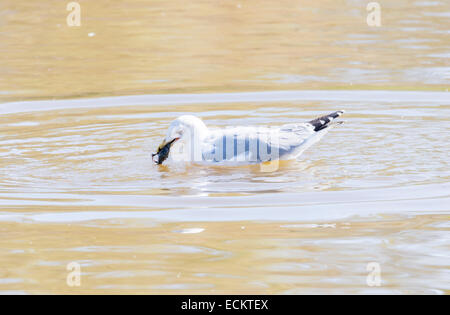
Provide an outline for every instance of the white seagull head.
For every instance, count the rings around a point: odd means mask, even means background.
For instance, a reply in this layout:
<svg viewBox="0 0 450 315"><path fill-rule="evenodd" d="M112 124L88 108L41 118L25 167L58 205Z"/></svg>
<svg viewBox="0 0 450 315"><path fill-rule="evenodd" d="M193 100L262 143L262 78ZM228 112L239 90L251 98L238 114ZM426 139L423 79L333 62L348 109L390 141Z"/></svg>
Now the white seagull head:
<svg viewBox="0 0 450 315"><path fill-rule="evenodd" d="M187 137L195 137L199 140L204 137L205 137L208 132L208 128L207 127L202 120L197 117L190 115L184 115L174 120L170 125L165 137L163 141L159 147L157 153L152 155L153 161L157 164L161 164L168 158L171 148L174 143Z"/></svg>

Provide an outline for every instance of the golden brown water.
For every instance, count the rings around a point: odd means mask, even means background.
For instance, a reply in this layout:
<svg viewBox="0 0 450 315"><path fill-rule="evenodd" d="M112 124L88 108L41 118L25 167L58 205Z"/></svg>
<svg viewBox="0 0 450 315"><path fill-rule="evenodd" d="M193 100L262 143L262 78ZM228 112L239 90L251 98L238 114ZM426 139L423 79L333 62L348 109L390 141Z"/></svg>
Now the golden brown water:
<svg viewBox="0 0 450 315"><path fill-rule="evenodd" d="M0 6L0 280L0 293L277 293L450 293L450 177L448 135L450 130L449 3L444 1L408 1L382 2L382 28L373 28L366 25L366 1L190 1L81 1L83 26L70 28L66 25L66 3L59 1L1 1ZM202 117L208 125L218 127L238 125L279 125L295 121L304 121L338 109L346 109L345 124L336 129L296 161L282 163L277 171L265 174L258 166L230 167L209 167L171 163L157 168L150 159L171 120L187 112ZM73 261L81 265L81 287L69 287L67 265ZM381 268L381 287L367 285L367 265L375 261Z"/></svg>

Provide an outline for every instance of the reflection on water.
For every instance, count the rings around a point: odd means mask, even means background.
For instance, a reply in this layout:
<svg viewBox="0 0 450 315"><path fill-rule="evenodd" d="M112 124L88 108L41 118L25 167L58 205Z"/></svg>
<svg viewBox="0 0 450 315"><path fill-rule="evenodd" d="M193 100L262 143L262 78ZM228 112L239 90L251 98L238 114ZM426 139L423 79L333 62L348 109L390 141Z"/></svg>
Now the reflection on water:
<svg viewBox="0 0 450 315"><path fill-rule="evenodd" d="M449 293L450 229L448 139L450 115L448 52L449 4L443 1L397 1L383 4L383 27L374 30L365 24L366 1L281 1L261 5L260 1L233 2L127 1L80 1L84 13L81 28L65 27L65 3L50 0L37 3L5 0L0 3L0 99L11 102L0 105L0 292L23 293L383 293ZM297 161L283 162L275 172L263 174L258 166L216 167L172 163L155 167L150 158L171 120L182 114L198 114L208 125L219 127L238 125L280 125L296 121L305 121L338 109L346 109L345 124L338 127ZM82 270L82 287L69 287L66 282L69 262L79 262ZM369 287L366 282L369 262L379 263L382 274L381 287ZM100 96L104 98L76 99L87 96ZM47 101L54 98L71 98L66 100ZM252 93L218 93L260 91Z"/></svg>

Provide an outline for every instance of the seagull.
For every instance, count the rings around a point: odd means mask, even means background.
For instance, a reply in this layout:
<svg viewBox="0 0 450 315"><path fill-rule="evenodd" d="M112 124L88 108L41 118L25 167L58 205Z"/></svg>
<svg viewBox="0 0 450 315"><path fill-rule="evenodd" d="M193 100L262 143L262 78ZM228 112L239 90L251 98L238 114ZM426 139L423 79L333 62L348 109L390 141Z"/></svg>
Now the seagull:
<svg viewBox="0 0 450 315"><path fill-rule="evenodd" d="M278 160L286 160L297 159L305 150L318 141L335 126L342 123L342 121L334 123L334 120L342 115L344 111L340 110L307 122L290 124L279 127L247 127L243 126L220 129L209 129L200 118L190 115L181 116L172 122L163 141L159 147L156 153L152 154L153 163L160 165L171 155L172 159L179 161L186 161L203 163L224 164L232 163L249 164L263 163ZM175 150L176 144L181 144Z"/></svg>

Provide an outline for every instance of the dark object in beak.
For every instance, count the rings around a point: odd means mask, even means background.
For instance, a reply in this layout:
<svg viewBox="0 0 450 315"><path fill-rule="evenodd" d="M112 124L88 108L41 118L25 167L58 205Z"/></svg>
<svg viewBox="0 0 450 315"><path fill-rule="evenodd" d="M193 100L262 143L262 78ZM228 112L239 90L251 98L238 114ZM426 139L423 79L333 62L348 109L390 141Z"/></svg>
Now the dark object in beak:
<svg viewBox="0 0 450 315"><path fill-rule="evenodd" d="M165 144L161 145L158 149L157 153L152 154L152 158L155 163L159 165L161 165L169 156L170 151L171 147L178 139L175 139ZM154 158L157 157L156 159Z"/></svg>

